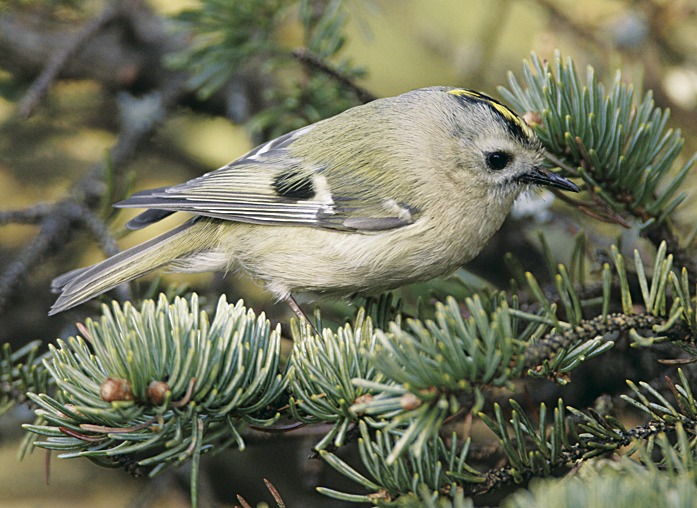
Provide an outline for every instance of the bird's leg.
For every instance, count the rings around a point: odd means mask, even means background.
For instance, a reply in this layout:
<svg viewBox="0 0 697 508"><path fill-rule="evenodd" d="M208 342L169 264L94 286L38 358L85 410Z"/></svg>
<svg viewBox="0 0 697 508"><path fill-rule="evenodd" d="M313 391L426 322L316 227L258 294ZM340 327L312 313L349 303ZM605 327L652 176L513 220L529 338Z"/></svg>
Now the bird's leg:
<svg viewBox="0 0 697 508"><path fill-rule="evenodd" d="M301 321L307 322L312 328L315 334L320 335L315 325L309 318L302 309L292 295L293 294L288 294L288 296L284 298L285 302Z"/></svg>

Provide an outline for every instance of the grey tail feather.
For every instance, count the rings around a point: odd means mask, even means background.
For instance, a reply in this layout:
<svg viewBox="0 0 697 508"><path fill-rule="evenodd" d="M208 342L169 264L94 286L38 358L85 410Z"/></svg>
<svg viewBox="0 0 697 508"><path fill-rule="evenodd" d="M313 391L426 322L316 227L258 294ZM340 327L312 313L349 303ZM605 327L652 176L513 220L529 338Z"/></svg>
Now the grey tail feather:
<svg viewBox="0 0 697 508"><path fill-rule="evenodd" d="M75 269L65 273L53 279L51 283L51 291L54 293L61 293L63 289L71 280L76 278L82 273L83 273L92 267L84 267Z"/></svg>
<svg viewBox="0 0 697 508"><path fill-rule="evenodd" d="M207 235L193 236L190 240L176 242L177 248L170 248L166 256L163 256L164 246L172 241L189 232L194 220L188 222L155 238L119 253L95 265L70 271L54 279L51 286L53 291L61 294L49 311L49 315L53 315L78 305L119 285L144 275L181 257L203 249L202 241Z"/></svg>
<svg viewBox="0 0 697 508"><path fill-rule="evenodd" d="M127 228L131 230L137 230L142 229L167 217L176 211L169 211L154 209L149 209L130 220L126 225Z"/></svg>
<svg viewBox="0 0 697 508"><path fill-rule="evenodd" d="M153 199L153 194L165 193L168 187L162 187L141 191L135 193L128 198L113 205L118 208L150 208L129 221L126 225L127 229L136 230L141 229L161 220L166 217L176 212L156 209L151 207Z"/></svg>

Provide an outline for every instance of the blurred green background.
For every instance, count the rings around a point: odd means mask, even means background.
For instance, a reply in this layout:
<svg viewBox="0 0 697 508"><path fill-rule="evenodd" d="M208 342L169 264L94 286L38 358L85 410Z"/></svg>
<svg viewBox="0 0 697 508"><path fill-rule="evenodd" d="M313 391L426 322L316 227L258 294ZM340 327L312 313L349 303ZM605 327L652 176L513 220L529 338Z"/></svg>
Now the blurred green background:
<svg viewBox="0 0 697 508"><path fill-rule="evenodd" d="M357 82L377 96L395 95L414 88L433 85L454 85L477 89L496 96L498 86L506 84L509 70L519 75L522 61L533 51L548 59L556 49L573 58L580 69L589 64L609 82L618 70L640 90L652 89L658 105L672 109L671 125L684 131L687 157L697 149L697 5L692 0L599 0L580 2L569 0L428 0L348 0L343 5L348 13L347 42L339 55L366 69L366 77ZM58 80L30 120L18 119L17 106L36 74L18 72L5 55L0 64L0 210L14 210L62 198L71 184L104 159L109 148L116 142L119 127L116 112L117 90L93 80ZM156 481L132 480L123 472L102 470L84 461L51 461L51 486L45 485L45 457L38 451L20 463L16 458L19 421L29 415L20 412L0 421L0 506L188 506L187 491L174 487L183 481L177 474ZM126 167L130 191L175 184L214 169L245 153L256 144L246 128L225 117L182 106L157 130ZM45 315L53 299L47 283L61 272L103 259L103 252L88 235L79 234L59 252L34 265L0 311L0 341L18 345L33 339L51 340L70 331L72 322L85 316L85 310L48 319ZM229 473L227 492L239 492L252 501L267 497L260 478L282 470L297 470L300 459L293 450L283 451L283 461L261 457L250 471L250 456L232 452L214 462L237 463L237 471ZM10 24L49 9L57 25L80 27L102 9L105 3L96 1L50 2L1 1L0 18ZM254 281L232 277L225 286L211 274L164 277L200 288L227 289L230 302L242 297L258 311L265 310L275 319L288 319L286 307L274 304ZM0 228L0 274L7 269L38 232L34 225L7 223ZM303 44L302 27L291 9L276 36L289 50ZM145 4L166 17L198 4L194 1L151 0ZM119 243L124 249L171 227L172 220L122 237ZM124 223L137 211L120 212L113 225L114 234L122 236ZM307 484L299 489L309 492L322 471L301 471ZM696 210L693 197L681 213L693 215ZM319 503L323 498L307 497L297 503ZM224 495L231 507L236 501L234 496Z"/></svg>

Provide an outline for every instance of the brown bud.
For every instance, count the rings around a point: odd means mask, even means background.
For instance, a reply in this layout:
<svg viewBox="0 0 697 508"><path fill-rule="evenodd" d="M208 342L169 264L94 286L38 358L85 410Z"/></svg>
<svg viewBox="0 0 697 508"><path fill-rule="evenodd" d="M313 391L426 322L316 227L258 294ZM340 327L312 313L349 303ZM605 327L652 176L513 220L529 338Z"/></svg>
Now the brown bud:
<svg viewBox="0 0 697 508"><path fill-rule="evenodd" d="M368 495L369 498L373 500L384 501L389 501L393 500L388 490L384 489L381 489L376 492Z"/></svg>
<svg viewBox="0 0 697 508"><path fill-rule="evenodd" d="M400 404L403 409L408 411L413 410L418 408L422 403L421 399L414 394L409 392L403 395L400 399Z"/></svg>
<svg viewBox="0 0 697 508"><path fill-rule="evenodd" d="M170 387L166 382L154 380L148 385L147 396L149 402L155 405L160 405L164 403L167 397L167 393L170 392Z"/></svg>
<svg viewBox="0 0 697 508"><path fill-rule="evenodd" d="M100 387L100 395L103 400L108 402L133 400L134 398L131 386L129 381L124 379L111 378L107 378Z"/></svg>

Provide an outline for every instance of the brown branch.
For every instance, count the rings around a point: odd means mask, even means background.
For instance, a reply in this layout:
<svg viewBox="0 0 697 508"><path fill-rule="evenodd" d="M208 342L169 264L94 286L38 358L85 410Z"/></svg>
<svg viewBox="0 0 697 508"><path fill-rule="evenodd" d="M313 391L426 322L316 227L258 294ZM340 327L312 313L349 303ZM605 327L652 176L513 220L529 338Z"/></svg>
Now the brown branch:
<svg viewBox="0 0 697 508"><path fill-rule="evenodd" d="M93 79L113 89L122 89L140 83L150 83L156 86L163 78L161 59L164 54L182 47L184 43L181 36L175 37L167 33L163 20L140 2L128 1L124 7L116 8L111 14L108 7L101 16L90 22L76 35L74 28L70 23L63 23L34 14L14 15L10 12L0 14L0 66L18 77L40 81L37 77L44 73L48 85L58 78L79 79ZM79 49L81 58L71 58Z"/></svg>
<svg viewBox="0 0 697 508"><path fill-rule="evenodd" d="M68 191L68 197L49 208L43 208L36 211L35 216L41 215L40 230L32 242L25 246L0 276L0 311L4 308L12 292L36 264L55 247L64 244L70 237L75 222L86 222L90 230L98 236L107 250L113 252L115 246L100 233L100 226L95 223L96 217L88 213L90 206L94 206L103 191L103 176L107 167L107 162L97 165ZM111 169L115 171L123 167L131 160L140 144L149 137L165 116L165 112L175 106L183 94L187 92L184 75L170 73L169 81L159 95L158 108L148 117L140 119L137 126L124 123L118 140L107 159Z"/></svg>
<svg viewBox="0 0 697 508"><path fill-rule="evenodd" d="M41 73L26 93L18 106L18 117L25 119L32 115L39 102L47 93L50 86L57 78L60 72L66 65L102 28L119 14L120 9L116 7L127 3L116 2L107 4L101 14L89 22L78 32L70 43L57 50L48 62Z"/></svg>
<svg viewBox="0 0 697 508"><path fill-rule="evenodd" d="M317 70L329 76L344 86L350 89L356 96L360 102L364 104L374 100L378 98L364 88L356 84L353 79L330 65L324 60L306 48L298 48L291 52L292 56L310 68Z"/></svg>
<svg viewBox="0 0 697 508"><path fill-rule="evenodd" d="M664 324L666 319L648 314L642 314L630 315L617 313L606 316L598 316L592 319L582 321L579 325L562 332L556 331L549 333L538 342L528 347L523 356L522 361L525 368L530 368L540 365L546 360L550 359L560 349L571 347L579 343L590 340L598 336L603 336L615 332L627 331L631 329L651 330L653 326Z"/></svg>
<svg viewBox="0 0 697 508"><path fill-rule="evenodd" d="M117 173L130 161L140 144L151 137L152 132L174 106L195 104L198 109L225 115L229 98L224 90L206 102L193 102L192 95L186 86L186 75L171 70L163 65L164 56L180 49L186 44L185 34L172 32L166 25L164 18L154 13L140 0L129 0L125 2L110 2L115 6L106 9L77 33L69 23L46 18L31 12L18 16L9 11L0 12L0 66L19 79L32 79L35 83L25 97L22 107L23 114L30 114L56 79L72 78L95 80L107 89L127 90L133 94L118 104L124 112L128 107L139 107L137 96L157 103L148 117L140 111L138 115L122 114L119 136L104 163L98 164L69 189L65 198L55 203L42 204L25 209L0 212L0 224L17 223L37 224L40 229L34 239L12 260L7 260L0 272L0 310L6 307L10 296L31 270L46 256L66 243L76 225L85 226L99 241L105 253L111 255L118 249L104 221L94 212L104 191L104 175L108 167ZM261 105L251 100L248 115L254 114ZM256 85L253 94L259 93Z"/></svg>
<svg viewBox="0 0 697 508"><path fill-rule="evenodd" d="M13 14L11 10L0 10L0 68L10 73L18 81L35 81L54 58L57 63L56 48L79 47L79 58L69 58L59 66L50 83L58 79L92 80L109 90L128 91L136 95L165 88L173 72L164 63L165 57L182 50L189 44L188 34L173 30L164 17L153 12L146 3L139 0L109 3L121 5L109 22L92 21L99 29L89 37L89 44L76 44L75 28L71 23L54 20L34 13ZM265 106L260 93L259 76L253 73L236 76L235 81L203 101L190 91L178 97L180 104L202 112L223 116L232 116L232 111L240 114L234 121L243 122ZM238 108L239 95L244 95L245 108Z"/></svg>
<svg viewBox="0 0 697 508"><path fill-rule="evenodd" d="M29 272L31 267L39 263L43 256L54 244L58 239L68 237L71 221L69 217L60 213L51 213L41 223L41 232L19 252L13 261L8 265L0 276L0 311L4 308L12 292Z"/></svg>
<svg viewBox="0 0 697 508"><path fill-rule="evenodd" d="M651 421L646 424L637 426L623 432L617 429L617 437L606 440L593 437L593 441L603 443L616 445L605 453L611 453L630 444L635 440L646 440L661 433L676 429L676 424L669 424L663 421ZM482 495L496 490L504 486L515 483L517 479L528 480L538 475L531 470L521 471L509 466L490 470L486 474L486 481L480 484L468 485L468 495ZM561 453L561 458L551 464L553 469L568 466L582 460L590 452L597 450L599 448L589 446L584 443L577 443ZM689 429L695 429L695 421L681 421L682 425Z"/></svg>
<svg viewBox="0 0 697 508"><path fill-rule="evenodd" d="M52 212L55 205L50 203L40 203L25 209L0 211L0 225L13 224L36 224L40 222L48 215Z"/></svg>
<svg viewBox="0 0 697 508"><path fill-rule="evenodd" d="M102 250L107 256L112 256L118 253L120 250L115 238L111 233L106 222L91 210L85 206L80 206L78 219L100 243Z"/></svg>

